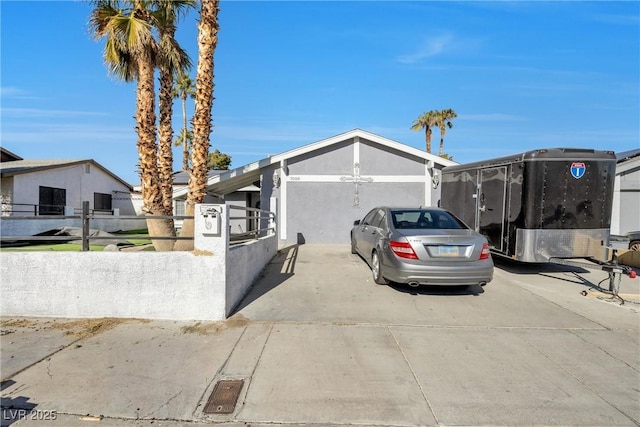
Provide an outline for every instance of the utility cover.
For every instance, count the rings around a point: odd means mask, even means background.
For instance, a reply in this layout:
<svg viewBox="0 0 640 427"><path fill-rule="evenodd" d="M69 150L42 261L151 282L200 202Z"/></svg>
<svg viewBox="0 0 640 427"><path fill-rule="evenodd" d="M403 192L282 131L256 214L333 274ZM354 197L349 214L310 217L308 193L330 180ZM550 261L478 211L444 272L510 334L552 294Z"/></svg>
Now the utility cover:
<svg viewBox="0 0 640 427"><path fill-rule="evenodd" d="M229 414L233 412L244 383L244 380L221 380L215 385L214 389L209 398L203 412L206 414Z"/></svg>

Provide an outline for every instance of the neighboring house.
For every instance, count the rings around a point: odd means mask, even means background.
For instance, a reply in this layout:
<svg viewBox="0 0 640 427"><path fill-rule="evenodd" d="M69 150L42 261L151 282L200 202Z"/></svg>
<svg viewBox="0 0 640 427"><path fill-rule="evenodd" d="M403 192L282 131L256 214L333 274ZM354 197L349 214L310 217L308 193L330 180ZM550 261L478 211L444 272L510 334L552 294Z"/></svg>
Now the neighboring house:
<svg viewBox="0 0 640 427"><path fill-rule="evenodd" d="M223 195L208 191L204 203L215 204L219 204L224 203L228 205L246 208L259 208L260 204L260 194L259 181L248 185L238 189L231 193ZM254 221L246 219L231 219L229 222L232 233L244 233L248 231L254 230L257 226ZM174 172L173 179L173 185L174 193L188 191L188 187L189 173L186 171ZM185 215L185 208L186 198L174 199L174 215L179 216ZM222 170L212 170L208 172L208 180L228 171ZM175 223L176 228L181 228L182 220L176 220ZM238 211L233 212L233 216L247 216Z"/></svg>
<svg viewBox="0 0 640 427"><path fill-rule="evenodd" d="M23 160L23 158L18 156L2 147L0 147L0 162L6 162L10 161Z"/></svg>
<svg viewBox="0 0 640 427"><path fill-rule="evenodd" d="M640 149L636 149L615 154L617 158L616 175L615 179L611 227L611 233L615 235L623 235L632 231L640 231Z"/></svg>
<svg viewBox="0 0 640 427"><path fill-rule="evenodd" d="M2 161L0 165L2 216L55 215L71 214L81 209L83 201L88 201L91 210L108 214L135 215L131 197L132 186L92 159L79 160L25 160L2 148Z"/></svg>
<svg viewBox="0 0 640 427"><path fill-rule="evenodd" d="M237 168L210 176L207 183L207 194L223 197L227 203L232 193L251 185L260 186L260 208L275 212L279 239L281 244L300 243L348 243L350 231L354 221L361 218L373 207L381 205L400 206L438 205L440 197L439 172L443 167L457 163L360 129L351 131ZM174 199L182 200L186 197L187 189L179 189L174 192Z"/></svg>

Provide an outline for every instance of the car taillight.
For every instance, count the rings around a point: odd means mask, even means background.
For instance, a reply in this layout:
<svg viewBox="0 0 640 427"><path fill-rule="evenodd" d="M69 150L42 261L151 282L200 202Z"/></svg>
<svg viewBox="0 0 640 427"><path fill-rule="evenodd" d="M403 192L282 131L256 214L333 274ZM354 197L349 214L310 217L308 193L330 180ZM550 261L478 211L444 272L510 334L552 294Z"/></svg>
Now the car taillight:
<svg viewBox="0 0 640 427"><path fill-rule="evenodd" d="M490 256L490 252L489 248L488 243L484 243L483 245L479 259L479 260L488 259Z"/></svg>
<svg viewBox="0 0 640 427"><path fill-rule="evenodd" d="M391 241L390 246L393 252L398 256L402 258L411 259L419 259L409 242L405 242Z"/></svg>

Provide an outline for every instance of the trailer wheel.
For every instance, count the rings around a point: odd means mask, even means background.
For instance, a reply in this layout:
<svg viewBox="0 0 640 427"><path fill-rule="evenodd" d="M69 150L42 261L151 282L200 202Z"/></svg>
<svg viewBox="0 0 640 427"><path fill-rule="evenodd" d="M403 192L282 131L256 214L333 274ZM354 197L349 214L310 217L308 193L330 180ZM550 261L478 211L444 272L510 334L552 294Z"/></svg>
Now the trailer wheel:
<svg viewBox="0 0 640 427"><path fill-rule="evenodd" d="M631 241L629 246L629 250L638 251L640 251L640 240L633 240L635 241Z"/></svg>

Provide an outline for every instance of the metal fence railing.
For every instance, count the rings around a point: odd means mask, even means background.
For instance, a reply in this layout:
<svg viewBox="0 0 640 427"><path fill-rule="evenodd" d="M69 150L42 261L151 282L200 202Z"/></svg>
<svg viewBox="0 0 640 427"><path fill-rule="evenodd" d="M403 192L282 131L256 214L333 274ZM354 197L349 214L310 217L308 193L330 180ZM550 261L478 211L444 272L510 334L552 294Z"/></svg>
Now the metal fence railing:
<svg viewBox="0 0 640 427"><path fill-rule="evenodd" d="M242 220L246 220L246 231L235 232L230 228L230 240L231 244L237 244L256 239L267 235L271 232L275 233L275 215L273 212L259 209L233 205L226 205L230 213L228 218L230 223L233 221ZM244 215L232 215L231 212L242 211Z"/></svg>
<svg viewBox="0 0 640 427"><path fill-rule="evenodd" d="M89 251L90 242L102 240L120 240L124 241L134 239L165 240L193 240L193 237L168 236L160 236L136 235L130 234L92 235L91 221L102 220L131 220L164 219L182 220L195 218L191 216L151 216L125 215L111 216L103 211L89 209L89 202L84 201L79 213L74 209L74 215L34 215L16 216L16 215L0 217L0 221L55 220L80 220L81 226L81 236L53 235L0 236L0 246L8 242L66 242L72 240L81 240L82 251ZM229 224L229 235L230 245L238 244L257 239L275 232L275 213L265 210L228 205L229 212L241 210L245 215L228 216L229 223L233 220L245 220L247 225L246 230L238 232L233 232Z"/></svg>
<svg viewBox="0 0 640 427"><path fill-rule="evenodd" d="M35 216L65 216L65 205L59 205L28 204L22 203L10 203L2 202L2 216L10 216L14 217L19 216L28 216L31 218ZM113 209L90 209L90 214L115 215L115 210ZM73 208L73 215L82 215L82 208Z"/></svg>

